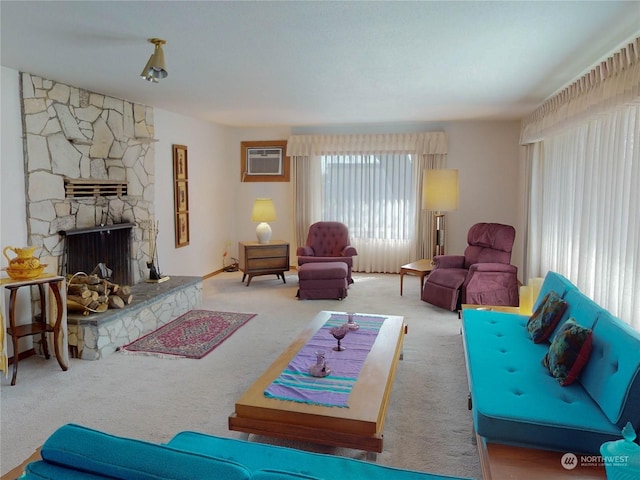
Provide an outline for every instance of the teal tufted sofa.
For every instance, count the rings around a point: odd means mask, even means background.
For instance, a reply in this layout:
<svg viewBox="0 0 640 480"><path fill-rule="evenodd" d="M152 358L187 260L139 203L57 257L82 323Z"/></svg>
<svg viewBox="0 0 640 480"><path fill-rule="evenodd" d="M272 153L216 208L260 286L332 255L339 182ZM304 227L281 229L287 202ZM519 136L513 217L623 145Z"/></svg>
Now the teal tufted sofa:
<svg viewBox="0 0 640 480"><path fill-rule="evenodd" d="M550 342L535 344L526 328L528 316L484 310L464 310L462 327L474 425L477 433L489 442L575 453L598 454L601 443L621 438L621 430L629 420L636 431L640 431L640 334L587 297L566 278L554 271L546 275L533 311L549 291L554 291L567 302L568 306L550 340L568 318L574 318L579 325L592 329L592 350L587 363L574 383L562 387L542 364L541 360L549 349Z"/></svg>
<svg viewBox="0 0 640 480"><path fill-rule="evenodd" d="M313 453L193 432L180 432L168 444L160 445L134 439L119 437L74 424L67 424L55 431L41 447L41 460L28 464L21 479L37 479L94 480L106 478L128 480L199 480L204 479L227 480L308 480L321 479L406 480L453 480L457 478L389 467L363 461L329 455Z"/></svg>

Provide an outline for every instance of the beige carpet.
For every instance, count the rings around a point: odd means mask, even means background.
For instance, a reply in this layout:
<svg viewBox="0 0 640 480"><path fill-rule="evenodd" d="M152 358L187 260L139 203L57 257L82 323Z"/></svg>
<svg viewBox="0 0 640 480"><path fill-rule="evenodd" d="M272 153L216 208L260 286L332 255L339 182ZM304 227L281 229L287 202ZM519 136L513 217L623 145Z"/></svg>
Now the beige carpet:
<svg viewBox="0 0 640 480"><path fill-rule="evenodd" d="M164 443L180 430L193 430L220 436L237 438L240 434L227 430L227 416L234 411L234 402L255 379L280 353L319 310L328 310L403 315L408 326L403 361L399 364L384 431L384 452L378 455L378 463L396 467L480 479L481 471L473 436L471 415L467 408L467 383L460 332L460 323L456 314L433 307L419 300L419 279L405 275L404 296L399 296L399 275L355 274L355 282L345 300L296 300L297 276L293 270L286 275L287 285L274 276L255 277L248 288L241 281L241 273L222 273L204 282L202 309L259 313L204 359L166 359L117 353L98 361L72 360L70 370L62 372L55 361L33 356L20 362L17 386L11 387L8 379L1 378L1 473L6 473L34 451L59 425L74 422L115 434ZM298 448L365 459L365 452L295 443ZM251 435L249 440L285 445L294 444Z"/></svg>

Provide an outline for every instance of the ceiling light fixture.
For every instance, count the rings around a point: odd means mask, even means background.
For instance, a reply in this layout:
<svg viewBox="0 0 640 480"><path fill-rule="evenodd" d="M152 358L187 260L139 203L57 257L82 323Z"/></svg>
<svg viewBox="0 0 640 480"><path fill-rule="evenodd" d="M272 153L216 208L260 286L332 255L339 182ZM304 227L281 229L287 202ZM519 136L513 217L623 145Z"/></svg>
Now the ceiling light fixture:
<svg viewBox="0 0 640 480"><path fill-rule="evenodd" d="M164 53L161 46L166 43L166 41L158 38L152 38L147 40L154 44L155 48L153 53L150 57L141 74L140 75L143 79L154 83L158 83L159 79L163 79L167 77L168 74L166 68Z"/></svg>

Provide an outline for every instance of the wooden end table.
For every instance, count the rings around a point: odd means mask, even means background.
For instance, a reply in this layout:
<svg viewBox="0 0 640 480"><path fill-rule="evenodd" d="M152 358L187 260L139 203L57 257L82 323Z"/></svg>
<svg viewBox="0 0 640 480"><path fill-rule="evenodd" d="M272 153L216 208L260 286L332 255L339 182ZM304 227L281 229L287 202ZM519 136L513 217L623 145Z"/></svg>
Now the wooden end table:
<svg viewBox="0 0 640 480"><path fill-rule="evenodd" d="M8 314L9 325L6 331L12 337L13 355L13 373L11 382L12 386L16 384L19 356L18 342L21 337L40 335L43 351L45 358L50 358L47 340L47 333L53 333L54 353L59 365L64 372L68 369L66 326L66 292L61 292L65 287L65 277L49 274L43 274L35 279L15 280L7 278L0 279L0 285L10 291ZM40 304L40 316L31 323L16 325L16 300L18 288L36 286L39 290ZM44 286L49 286L52 297L51 301L47 302L47 294Z"/></svg>
<svg viewBox="0 0 640 480"><path fill-rule="evenodd" d="M488 443L483 437L477 436L477 440L483 477L483 480L517 480L524 479L533 480L537 479L544 480L606 480L605 466L601 465L582 465L580 459L582 455L577 455L577 462L573 468L563 467L563 453L498 444Z"/></svg>
<svg viewBox="0 0 640 480"><path fill-rule="evenodd" d="M434 267L434 265L431 259L422 259L414 262L403 265L400 270L400 295L403 296L403 279L405 274L412 275L420 277L420 296L422 295L422 291L424 286L424 278L430 274Z"/></svg>
<svg viewBox="0 0 640 480"><path fill-rule="evenodd" d="M251 281L254 276L273 274L280 278L286 283L284 272L289 271L289 243L282 241L272 241L266 244L256 242L239 242L239 269L243 272L242 283L248 275L246 286L250 285Z"/></svg>

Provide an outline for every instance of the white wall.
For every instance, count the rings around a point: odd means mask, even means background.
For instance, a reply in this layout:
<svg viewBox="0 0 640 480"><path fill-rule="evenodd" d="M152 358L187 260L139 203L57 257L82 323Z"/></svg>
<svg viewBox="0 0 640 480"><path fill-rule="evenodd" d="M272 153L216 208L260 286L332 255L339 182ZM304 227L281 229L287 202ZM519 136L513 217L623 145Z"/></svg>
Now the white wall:
<svg viewBox="0 0 640 480"><path fill-rule="evenodd" d="M19 72L5 67L1 67L0 87L1 133L0 140L1 144L0 171L0 241L3 248L8 245L19 247L26 246L27 235L25 185L23 147L20 103Z"/></svg>
<svg viewBox="0 0 640 480"><path fill-rule="evenodd" d="M233 167L236 154L229 139L230 129L166 111L154 109L155 137L160 140L155 144L155 206L156 218L159 222L158 253L161 273L168 275L204 276L222 267L222 258L227 242L235 238L235 220L237 181ZM187 145L190 236L190 244L179 248L175 247L174 197L173 182L173 144Z"/></svg>
<svg viewBox="0 0 640 480"><path fill-rule="evenodd" d="M272 128L234 128L229 138L232 144L232 161L233 173L231 180L234 185L235 195L236 236L233 244L232 251L237 257L237 241L256 241L256 230L257 224L251 220L252 209L255 198L273 198L277 219L269 224L272 229L272 239L287 241L290 245L290 265L297 264L295 253L296 248L293 212L293 178L288 182L241 182L241 141L286 140L290 134L290 127L274 127Z"/></svg>
<svg viewBox="0 0 640 480"><path fill-rule="evenodd" d="M466 236L470 227L477 222L493 222L511 225L516 228L516 240L511 262L521 271L523 262L522 256L524 235L521 224L521 193L519 181L521 162L521 148L519 144L520 122L481 121L449 122L444 128L447 133L449 150L447 163L449 168L459 169L459 184L460 194L458 211L446 213L447 243L448 253L461 254L467 245Z"/></svg>
<svg viewBox="0 0 640 480"><path fill-rule="evenodd" d="M3 249L7 246L22 247L27 245L26 203L20 98L19 72L5 67L1 67L0 74L0 110L1 114L0 143L0 245ZM16 305L17 323L30 323L31 312L30 299L27 289L23 288L18 290ZM6 315L8 296L3 287L1 301L4 315ZM30 337L21 338L20 351L30 347L32 343ZM7 266L7 261L3 256L0 262L3 268ZM8 356L14 355L10 344L7 352Z"/></svg>

